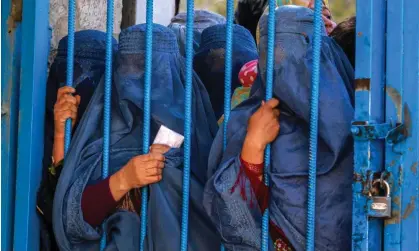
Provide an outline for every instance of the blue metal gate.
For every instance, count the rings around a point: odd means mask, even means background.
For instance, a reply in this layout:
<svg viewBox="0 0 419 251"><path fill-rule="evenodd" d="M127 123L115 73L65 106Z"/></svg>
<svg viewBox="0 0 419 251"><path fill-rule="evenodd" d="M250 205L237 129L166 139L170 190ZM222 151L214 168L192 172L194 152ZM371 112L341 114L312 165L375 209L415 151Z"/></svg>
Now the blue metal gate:
<svg viewBox="0 0 419 251"><path fill-rule="evenodd" d="M352 250L419 250L419 180L417 172L419 157L419 98L419 34L419 22L416 16L419 9L419 0L407 0L403 1L393 0L383 1L367 0L357 2L356 79L355 85L356 93L356 113L353 125L353 131L355 138L355 167L353 191L353 239ZM391 218L383 219L372 217L372 213L369 209L371 202L368 193L372 182L377 178L387 180L391 187L392 209Z"/></svg>
<svg viewBox="0 0 419 251"><path fill-rule="evenodd" d="M384 250L419 250L419 178L418 174L419 152L419 27L418 16L419 4L418 0L409 1L409 0L402 1L388 0L387 22L386 73L386 84L385 93L386 97L385 122L394 124L403 123L406 128L407 139L399 145L386 144L385 170L391 173L392 193L393 193L392 202L393 211L392 218L384 221Z"/></svg>
<svg viewBox="0 0 419 251"><path fill-rule="evenodd" d="M358 0L357 8L356 104L356 112L353 128L355 140L355 163L353 193L353 250L419 250L419 180L417 171L419 158L419 22L417 15L419 8L419 0ZM39 225L35 209L36 192L40 182L44 117L45 89L50 32L48 28L49 0L7 0L2 2L2 200L2 250L34 250L39 244ZM392 217L387 219L373 218L370 211L371 201L368 195L370 185L376 178L388 181L391 187ZM228 53L232 37L230 28L226 52L226 86L229 86L231 58ZM187 210L182 219L182 234L187 241ZM228 0L228 28L232 23L233 0ZM187 55L188 81L192 78L192 55ZM188 26L187 48L192 49L192 27ZM315 215L309 217L308 234L314 236L313 228ZM189 161L187 146L189 132L185 132L185 164ZM190 0L188 4L188 19L192 20L194 2ZM311 196L315 191L315 168L311 173ZM147 12L150 25L152 18L152 4L148 4ZM110 83L111 62L109 57L106 77ZM108 13L113 11L113 1L108 1ZM187 192L188 172L186 167L184 182ZM112 22L108 22L109 40L112 32ZM316 14L320 13L320 1L316 1ZM228 121L229 101L226 106L225 121ZM313 126L313 142L316 143L316 126ZM308 242L307 249L314 250L314 243ZM186 192L183 205L187 207L188 197ZM189 128L190 121L185 118L185 128ZM267 65L272 64L274 58L269 56ZM267 237L262 246L267 251ZM268 215L266 211L263 223L267 223ZM312 117L316 117L317 110L313 108ZM317 96L313 95L313 104L317 103ZM274 7L274 0L269 0L270 7ZM104 123L105 135L109 127ZM315 167L315 157L310 165ZM76 2L70 0L70 8ZM317 81L314 73L313 84ZM268 87L267 98L271 95ZM182 242L183 251L187 246ZM105 163L104 176L107 175ZM311 206L316 201L310 200ZM108 147L105 141L104 150ZM149 46L148 54L152 53Z"/></svg>

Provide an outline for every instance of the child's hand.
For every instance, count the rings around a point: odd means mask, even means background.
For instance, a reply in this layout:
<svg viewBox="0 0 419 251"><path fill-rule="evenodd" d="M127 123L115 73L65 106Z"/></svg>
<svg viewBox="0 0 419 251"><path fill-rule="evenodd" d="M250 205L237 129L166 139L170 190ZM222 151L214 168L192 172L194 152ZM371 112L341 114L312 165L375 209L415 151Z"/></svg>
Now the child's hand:
<svg viewBox="0 0 419 251"><path fill-rule="evenodd" d="M275 140L279 133L280 127L278 117L279 119L280 111L276 108L280 102L276 99L272 99L266 102L263 102L261 107L250 117L248 124L247 132L242 150L241 157L247 162L255 164L259 164L263 162L264 152L265 149L268 144Z"/></svg>

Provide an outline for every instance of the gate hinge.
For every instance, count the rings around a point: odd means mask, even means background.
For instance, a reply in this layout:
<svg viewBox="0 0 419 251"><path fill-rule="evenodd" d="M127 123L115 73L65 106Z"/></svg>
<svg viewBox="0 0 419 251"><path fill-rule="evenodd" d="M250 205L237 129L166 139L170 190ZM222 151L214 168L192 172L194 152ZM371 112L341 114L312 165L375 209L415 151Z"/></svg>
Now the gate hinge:
<svg viewBox="0 0 419 251"><path fill-rule="evenodd" d="M353 121L351 129L354 139L361 141L376 140L385 139L387 144L396 144L406 139L408 134L408 132L404 124L400 123L393 125L389 123L385 123L379 124L366 121Z"/></svg>

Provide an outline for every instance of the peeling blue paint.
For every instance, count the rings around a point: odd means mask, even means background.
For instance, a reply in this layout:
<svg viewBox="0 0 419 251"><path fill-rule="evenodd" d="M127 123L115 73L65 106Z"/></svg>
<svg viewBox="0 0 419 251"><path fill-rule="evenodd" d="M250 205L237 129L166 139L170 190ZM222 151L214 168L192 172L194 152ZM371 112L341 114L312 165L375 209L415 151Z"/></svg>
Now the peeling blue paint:
<svg viewBox="0 0 419 251"><path fill-rule="evenodd" d="M355 222L356 217L363 214L355 210L360 208L367 198L359 193L360 198L354 197L354 219L353 236L357 237L361 235L360 231L368 231L362 236L366 239L354 240L353 250L371 250L402 251L419 250L419 211L418 207L419 187L419 181L416 168L419 158L419 98L419 21L416 16L419 8L419 0L387 0L386 53L385 112L385 125L392 125L403 124L404 128L399 127L399 131L392 135L393 141L389 142L389 135L386 136L385 155L385 170L390 174L385 177L392 187L392 218L385 220L384 231L377 227L372 228L371 219L365 219ZM358 102L356 108L361 110L358 114L368 107L370 114L377 105L372 101L372 95L381 91L378 84L375 88L371 77L371 96L363 96L371 100ZM375 138L383 138L385 128L368 128L362 132L362 128L354 131L359 135L364 134L371 140ZM360 160L365 160L365 155L372 155L377 152L356 147L356 164L355 169L356 173L360 173ZM383 244L382 248L373 245L370 235L379 232L383 237ZM374 158L371 157L368 170L378 171L383 168L377 163L373 165ZM396 140L402 135L403 140ZM363 79L369 77L362 74ZM360 184L366 184L364 179ZM370 225L367 230L366 224ZM358 141L356 144L363 144Z"/></svg>
<svg viewBox="0 0 419 251"><path fill-rule="evenodd" d="M382 1L368 0L357 1L356 72L355 101L356 105L355 110L355 121L361 121L380 124L384 122L384 87L385 53L385 45L386 5ZM384 165L383 160L383 152L384 144L382 140L372 140L366 141L355 138L355 154L354 159L355 163L354 172L362 177L361 181L355 181L353 185L353 209L352 250L356 251L377 250L381 250L383 221L378 219L369 219L367 209L368 199L365 193L367 188L368 181L371 172L379 172ZM369 80L367 86L365 80Z"/></svg>
<svg viewBox="0 0 419 251"><path fill-rule="evenodd" d="M401 67L402 71L402 78L400 91L402 96L403 111L402 120L408 128L409 136L404 144L400 144L405 148L411 148L411 151L407 151L403 154L402 169L403 182L399 184L401 193L400 201L402 218L399 227L401 244L396 248L386 247L386 251L391 250L419 250L419 179L417 175L412 174L410 169L413 164L419 162L419 63L419 21L418 16L419 4L419 0L406 0L398 1L399 5L402 10L402 22L403 26L402 31L402 37L398 38L402 41L403 55L403 59ZM393 31L393 24L389 24L389 28Z"/></svg>
<svg viewBox="0 0 419 251"><path fill-rule="evenodd" d="M403 6L399 0L387 0L388 9L387 16L388 22L392 23L393 29L388 28L387 35L387 58L392 58L386 62L387 75L386 76L386 121L402 123L402 118L401 109L403 97L402 85L403 79L403 31ZM385 154L386 169L393 174L390 181L393 195L392 206L393 210L391 218L385 221L384 236L384 245L386 250L400 251L401 249L401 210L402 191L400 186L403 182L403 175L402 170L403 160L402 155L394 153L393 148L387 147Z"/></svg>

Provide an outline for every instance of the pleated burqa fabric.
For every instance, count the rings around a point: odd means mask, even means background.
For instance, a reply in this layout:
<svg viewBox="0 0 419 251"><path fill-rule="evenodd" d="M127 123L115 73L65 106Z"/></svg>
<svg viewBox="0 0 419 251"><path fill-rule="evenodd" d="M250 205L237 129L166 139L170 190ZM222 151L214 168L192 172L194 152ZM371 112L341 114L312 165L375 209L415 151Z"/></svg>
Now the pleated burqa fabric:
<svg viewBox="0 0 419 251"><path fill-rule="evenodd" d="M280 133L271 145L270 175L270 220L282 229L294 248L298 251L305 250L306 232L309 140L311 81L313 66L313 24L314 12L308 8L293 6L283 6L276 9L275 60L273 83L273 96L280 100ZM350 129L354 113L353 98L353 69L341 48L331 39L327 37L323 27L322 45L320 53L320 84L318 130L316 213L316 250L327 251L350 250L351 246L353 152L353 142ZM240 174L240 153L246 135L248 119L260 106L265 94L267 39L267 15L261 18L261 30L259 69L260 74L252 88L252 96L237 107L231 113L227 131L227 148L223 151L223 130L219 131L214 141L209 160L209 180L205 188L204 204L207 211L221 235L228 250L259 250L261 241L261 213L259 208L242 198L239 188L232 192L232 188ZM248 180L243 188L250 193L250 184Z"/></svg>
<svg viewBox="0 0 419 251"><path fill-rule="evenodd" d="M81 197L85 186L101 181L102 147L103 135L102 130L104 83L101 82L92 99L73 139L57 189L54 204L54 230L58 242L62 250L99 250L101 229L92 227L84 221L81 209ZM111 175L120 169L133 157L142 154L143 129L144 76L146 24L129 27L120 34L119 47L115 64L112 88L112 98L109 171ZM204 185L207 179L207 161L211 145L217 129L215 117L206 91L198 77L194 74L192 86L191 185L189 220L189 250L216 250L221 244L212 223L206 214L202 205ZM169 28L154 23L153 28L153 46L151 82L151 142L153 142L159 128L163 125L180 134L184 135L184 101L185 65L184 58L180 55L175 35ZM167 153L162 182L150 185L148 212L148 230L145 243L145 250L166 251L179 250L182 191L183 159L183 147L171 150ZM139 250L140 219L138 214L122 210L117 210L105 220L104 225L108 240L105 250Z"/></svg>

